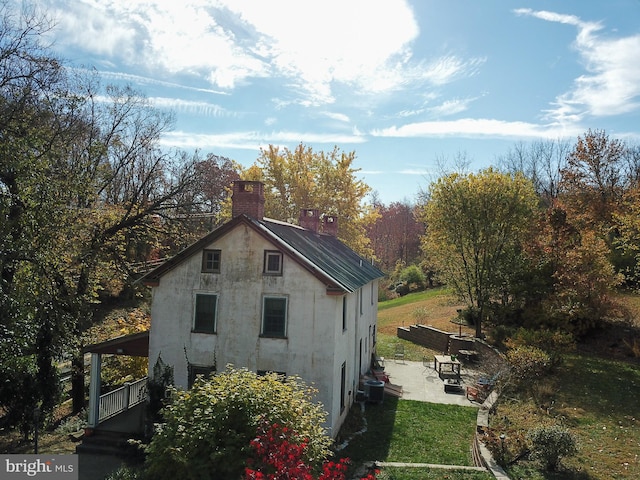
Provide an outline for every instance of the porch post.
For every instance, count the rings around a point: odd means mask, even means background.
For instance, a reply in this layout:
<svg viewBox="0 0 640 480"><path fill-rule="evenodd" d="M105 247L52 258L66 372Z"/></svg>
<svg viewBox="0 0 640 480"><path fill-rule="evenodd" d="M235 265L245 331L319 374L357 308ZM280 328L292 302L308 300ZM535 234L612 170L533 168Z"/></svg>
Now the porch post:
<svg viewBox="0 0 640 480"><path fill-rule="evenodd" d="M92 352L91 357L90 383L89 392L89 402L88 427L92 428L96 428L99 423L101 372L101 354Z"/></svg>

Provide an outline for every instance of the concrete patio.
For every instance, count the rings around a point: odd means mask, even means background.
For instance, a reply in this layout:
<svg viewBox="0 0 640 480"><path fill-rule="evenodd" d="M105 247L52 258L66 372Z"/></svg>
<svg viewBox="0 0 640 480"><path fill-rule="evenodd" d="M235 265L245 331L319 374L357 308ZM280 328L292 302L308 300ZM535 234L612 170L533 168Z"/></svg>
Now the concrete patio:
<svg viewBox="0 0 640 480"><path fill-rule="evenodd" d="M472 402L466 398L466 386L474 384L479 372L463 367L461 371L462 383L462 391L458 393L445 393L444 384L433 367L433 361L425 365L421 362L401 360L386 360L384 371L389 375L391 384L402 386L403 393L401 398L426 402L480 407L480 403Z"/></svg>

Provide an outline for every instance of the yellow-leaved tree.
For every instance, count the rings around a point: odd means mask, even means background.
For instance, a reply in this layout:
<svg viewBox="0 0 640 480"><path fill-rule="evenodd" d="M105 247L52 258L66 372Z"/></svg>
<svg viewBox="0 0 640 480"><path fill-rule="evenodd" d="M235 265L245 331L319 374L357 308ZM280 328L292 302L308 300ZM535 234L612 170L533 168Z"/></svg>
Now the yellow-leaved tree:
<svg viewBox="0 0 640 480"><path fill-rule="evenodd" d="M521 243L526 237L536 209L537 199L532 183L520 174L505 174L490 168L475 174L450 174L439 179L431 185L427 202L420 208L420 216L427 226L422 247L442 278L468 306L476 326L476 336L480 337L482 320L492 300L507 298L515 277L522 269Z"/></svg>
<svg viewBox="0 0 640 480"><path fill-rule="evenodd" d="M330 152L314 151L311 147L300 144L293 150L271 146L262 150L255 164L243 172L243 179L265 182L265 216L271 218L296 224L301 209L317 209L320 214L334 215L338 217L338 238L358 253L366 257L371 257L373 253L366 231L366 226L375 221L377 214L371 205L365 202L365 198L371 189L366 183L355 176L359 170L353 167L355 152L346 153L335 147Z"/></svg>

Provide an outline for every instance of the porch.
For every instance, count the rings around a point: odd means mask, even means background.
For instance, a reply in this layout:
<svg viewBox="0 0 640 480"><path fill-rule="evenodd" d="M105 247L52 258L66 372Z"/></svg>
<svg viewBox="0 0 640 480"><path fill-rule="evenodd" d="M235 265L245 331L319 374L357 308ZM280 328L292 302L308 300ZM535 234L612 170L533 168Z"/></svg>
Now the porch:
<svg viewBox="0 0 640 480"><path fill-rule="evenodd" d="M94 430L99 428L106 430L127 433L133 433L142 431L144 410L143 405L147 398L147 378L145 377L132 382L125 383L122 387L101 395L101 378L102 356L106 354L148 357L149 331L119 337L99 344L90 345L84 348L84 353L91 353L89 396L88 428ZM123 416L126 411L127 415Z"/></svg>

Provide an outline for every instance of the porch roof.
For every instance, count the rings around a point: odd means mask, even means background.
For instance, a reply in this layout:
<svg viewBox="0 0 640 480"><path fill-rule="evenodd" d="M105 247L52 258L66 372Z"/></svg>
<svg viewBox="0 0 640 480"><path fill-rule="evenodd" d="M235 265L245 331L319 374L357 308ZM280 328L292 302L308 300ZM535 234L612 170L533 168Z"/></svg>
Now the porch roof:
<svg viewBox="0 0 640 480"><path fill-rule="evenodd" d="M99 343L90 345L83 348L84 353L111 354L144 357L148 357L149 353L149 331L146 331L122 336Z"/></svg>

